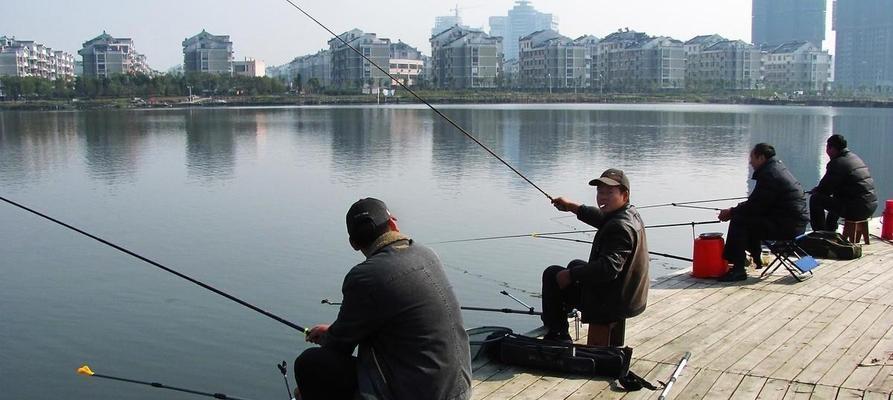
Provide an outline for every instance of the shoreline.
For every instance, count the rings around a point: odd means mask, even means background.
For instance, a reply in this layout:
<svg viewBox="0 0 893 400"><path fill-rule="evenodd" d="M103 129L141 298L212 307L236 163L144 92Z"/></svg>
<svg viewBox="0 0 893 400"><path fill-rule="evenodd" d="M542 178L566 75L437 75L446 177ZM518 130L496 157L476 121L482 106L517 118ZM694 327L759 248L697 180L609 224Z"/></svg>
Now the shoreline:
<svg viewBox="0 0 893 400"><path fill-rule="evenodd" d="M457 92L423 91L419 95L431 104L562 104L566 103L585 104L696 104L755 105L872 108L893 108L893 100L804 98L786 99L741 96L711 96L692 94L655 95L619 94L600 95L591 93L577 93L489 92ZM374 95L298 95L221 97L207 98L197 102L189 102L183 97L151 98L147 100L132 98L119 98L99 99L0 101L0 111L45 111L68 110L138 109L201 107L292 106L325 105L423 104L408 94L402 93L395 96L378 98Z"/></svg>

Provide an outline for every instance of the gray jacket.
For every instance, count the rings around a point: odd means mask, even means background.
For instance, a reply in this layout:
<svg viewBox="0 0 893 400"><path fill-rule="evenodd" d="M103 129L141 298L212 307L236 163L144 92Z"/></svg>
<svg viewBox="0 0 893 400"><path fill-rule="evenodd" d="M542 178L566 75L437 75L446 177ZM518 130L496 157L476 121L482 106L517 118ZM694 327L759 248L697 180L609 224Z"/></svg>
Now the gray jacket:
<svg viewBox="0 0 893 400"><path fill-rule="evenodd" d="M464 329L459 305L438 258L434 252L395 232L391 232L382 236L373 246L373 250L366 260L352 268L345 278L342 289L343 301L338 316L323 339L323 346L350 352L358 345L358 375L360 395L363 399L429 400L467 399L471 397L471 371L469 341Z"/></svg>

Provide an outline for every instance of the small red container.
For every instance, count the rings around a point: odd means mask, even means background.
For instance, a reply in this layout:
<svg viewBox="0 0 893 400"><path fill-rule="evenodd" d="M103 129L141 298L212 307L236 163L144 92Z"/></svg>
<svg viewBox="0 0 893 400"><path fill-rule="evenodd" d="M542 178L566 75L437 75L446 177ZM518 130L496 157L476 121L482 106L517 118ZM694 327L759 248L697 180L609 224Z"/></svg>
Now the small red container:
<svg viewBox="0 0 893 400"><path fill-rule="evenodd" d="M694 242L693 261L692 276L699 278L714 278L722 276L728 272L728 263L722 256L724 248L724 241L721 233L703 233Z"/></svg>
<svg viewBox="0 0 893 400"><path fill-rule="evenodd" d="M893 240L893 200L887 200L885 210L883 215L882 224L882 231L881 238L888 240Z"/></svg>

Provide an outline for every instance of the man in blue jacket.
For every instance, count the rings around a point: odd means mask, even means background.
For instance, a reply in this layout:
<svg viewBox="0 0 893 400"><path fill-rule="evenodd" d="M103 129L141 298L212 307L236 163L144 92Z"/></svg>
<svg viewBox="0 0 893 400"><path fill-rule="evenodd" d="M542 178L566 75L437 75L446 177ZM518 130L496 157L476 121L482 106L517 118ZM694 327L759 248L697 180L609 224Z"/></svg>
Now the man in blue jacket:
<svg viewBox="0 0 893 400"><path fill-rule="evenodd" d="M826 144L826 154L831 158L826 167L826 173L817 186L810 191L811 196L809 201L811 225L814 231L836 231L840 216L850 221L862 221L872 217L878 205L874 183L868 168L861 158L847 148L847 142L843 135L835 134L828 138Z"/></svg>
<svg viewBox="0 0 893 400"><path fill-rule="evenodd" d="M760 267L761 240L779 240L792 239L804 233L808 217L805 195L800 183L776 156L774 147L765 143L759 143L751 150L749 162L754 171L752 177L756 182L755 187L746 200L731 208L722 210L717 218L721 221L730 221L723 257L732 264L732 269L718 280L725 282L741 281L746 280L746 251L750 252L755 263Z"/></svg>
<svg viewBox="0 0 893 400"><path fill-rule="evenodd" d="M468 400L471 396L471 373L469 341L464 328L459 305L437 255L432 251L400 233L395 220L381 200L367 197L354 203L347 213L346 222L351 246L365 255L366 260L352 268L345 278L342 286L343 300L337 319L330 325L318 325L311 328L306 340L322 346L305 350L294 362L299 398L307 400L323 399L442 400ZM357 357L351 356L357 348Z"/></svg>

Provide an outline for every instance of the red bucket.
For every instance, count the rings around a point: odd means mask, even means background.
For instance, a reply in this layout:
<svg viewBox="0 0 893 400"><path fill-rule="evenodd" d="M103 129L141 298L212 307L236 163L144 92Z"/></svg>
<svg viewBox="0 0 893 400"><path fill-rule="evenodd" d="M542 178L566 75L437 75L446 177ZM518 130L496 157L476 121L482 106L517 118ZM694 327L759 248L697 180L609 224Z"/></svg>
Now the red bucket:
<svg viewBox="0 0 893 400"><path fill-rule="evenodd" d="M883 215L882 224L882 231L881 238L888 240L893 240L893 200L886 200L886 207Z"/></svg>
<svg viewBox="0 0 893 400"><path fill-rule="evenodd" d="M692 276L699 278L716 278L725 275L728 271L728 263L722 256L724 248L724 241L721 233L703 233L694 242L693 261Z"/></svg>

